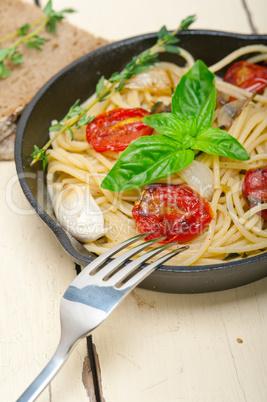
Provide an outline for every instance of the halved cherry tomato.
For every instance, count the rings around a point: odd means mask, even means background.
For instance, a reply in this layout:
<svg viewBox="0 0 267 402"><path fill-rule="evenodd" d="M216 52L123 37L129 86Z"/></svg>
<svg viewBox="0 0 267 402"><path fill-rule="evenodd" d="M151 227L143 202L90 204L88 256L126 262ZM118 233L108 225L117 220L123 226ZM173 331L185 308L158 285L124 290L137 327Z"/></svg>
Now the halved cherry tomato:
<svg viewBox="0 0 267 402"><path fill-rule="evenodd" d="M86 134L88 143L98 152L104 152L108 150L117 151L122 151L134 140L140 137L140 136L151 135L154 129L141 122L143 118L152 114L141 108L126 109L120 108L119 109L115 109L97 116L92 122L87 125Z"/></svg>
<svg viewBox="0 0 267 402"><path fill-rule="evenodd" d="M238 61L229 68L224 76L223 80L239 87L246 89L251 92L257 91L258 93L262 91L267 85L267 69L266 67L250 63L246 61Z"/></svg>
<svg viewBox="0 0 267 402"><path fill-rule="evenodd" d="M267 165L266 167L255 169L248 170L245 177L242 188L242 192L245 200L250 208L258 205L263 203L267 203ZM267 220L267 210L261 210L258 214L264 218L264 220Z"/></svg>
<svg viewBox="0 0 267 402"><path fill-rule="evenodd" d="M213 217L213 212L208 202L195 191L188 186L184 185L151 184L146 187L143 192L139 201L135 203L132 213L136 223L136 227L139 233L144 233L150 231L157 231L146 239L152 239L161 236L167 236L165 242L174 241L181 243L191 240L203 231L211 221Z"/></svg>

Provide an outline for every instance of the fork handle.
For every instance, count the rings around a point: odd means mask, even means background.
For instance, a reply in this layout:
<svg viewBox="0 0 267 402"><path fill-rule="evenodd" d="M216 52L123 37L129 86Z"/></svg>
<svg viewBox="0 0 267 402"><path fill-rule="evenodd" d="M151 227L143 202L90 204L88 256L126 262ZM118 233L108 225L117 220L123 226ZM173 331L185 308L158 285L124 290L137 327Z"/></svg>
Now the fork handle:
<svg viewBox="0 0 267 402"><path fill-rule="evenodd" d="M67 358L69 354L71 348L62 347L64 346L60 342L54 354L51 359L40 373L24 392L17 400L17 402L31 402L35 400L45 388L53 378L61 367Z"/></svg>

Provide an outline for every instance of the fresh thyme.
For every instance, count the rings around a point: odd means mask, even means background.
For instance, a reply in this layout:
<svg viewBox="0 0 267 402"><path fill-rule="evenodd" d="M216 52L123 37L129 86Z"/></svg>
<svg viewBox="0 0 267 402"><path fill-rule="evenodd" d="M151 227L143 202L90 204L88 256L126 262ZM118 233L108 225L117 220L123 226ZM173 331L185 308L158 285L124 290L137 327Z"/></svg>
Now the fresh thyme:
<svg viewBox="0 0 267 402"><path fill-rule="evenodd" d="M73 128L78 128L89 123L93 120L93 117L89 116L88 118L86 115L87 109L83 108L78 105L80 101L79 98L71 107L68 112L66 116L62 119L60 123L57 123L51 126L49 130L51 132L55 132L68 130L70 134L71 138L72 141L73 139ZM73 118L75 119L70 122L68 121Z"/></svg>
<svg viewBox="0 0 267 402"><path fill-rule="evenodd" d="M49 0L43 11L44 17L30 24L27 23L21 27L15 32L1 39L0 38L0 43L2 43L13 38L17 38L11 46L0 49L0 78L5 78L13 72L7 65L7 61L16 64L23 64L23 55L19 47L23 43L29 48L38 50L40 51L47 39L39 36L39 33L46 28L48 32L54 34L56 31L56 23L65 18L65 14L75 12L71 9L67 9L57 12L52 9L52 0Z"/></svg>
<svg viewBox="0 0 267 402"><path fill-rule="evenodd" d="M57 132L44 146L43 148L38 151L35 150L31 155L33 159L31 163L31 166L40 159L43 161L43 166L46 166L47 158L46 152L54 140L60 136L64 131L68 131L73 139L73 129L87 124L95 118L91 116L87 117L87 112L96 104L105 100L113 93L121 90L130 78L142 73L154 65L158 60L159 52L163 51L171 53L179 54L180 52L177 46L179 39L175 36L179 31L188 29L195 19L195 15L192 15L183 20L177 29L170 34L167 30L165 26L160 29L157 41L152 47L136 56L134 56L121 72L116 72L112 74L110 78L107 81L104 76L101 77L96 86L96 97L94 101L92 101L86 109L82 108L78 105L79 100L76 101L67 114L60 122L50 127L49 132Z"/></svg>
<svg viewBox="0 0 267 402"><path fill-rule="evenodd" d="M47 159L47 157L50 155L43 152L46 150L42 149L38 149L40 148L36 145L34 145L34 153L33 151L32 156L41 154L40 158L38 159L42 160L42 166L44 171L46 167L48 162Z"/></svg>

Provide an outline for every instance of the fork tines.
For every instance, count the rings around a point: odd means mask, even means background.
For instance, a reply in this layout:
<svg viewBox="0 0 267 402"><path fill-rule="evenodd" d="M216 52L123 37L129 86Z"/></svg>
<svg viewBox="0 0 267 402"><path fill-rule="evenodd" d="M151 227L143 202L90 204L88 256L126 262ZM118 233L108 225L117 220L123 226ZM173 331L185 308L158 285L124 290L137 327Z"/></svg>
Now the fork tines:
<svg viewBox="0 0 267 402"><path fill-rule="evenodd" d="M122 290L135 286L139 283L153 271L166 261L185 250L188 249L188 246L183 246L164 255L155 261L142 267L142 265L150 259L171 246L179 244L176 241L161 245L148 251L144 254L132 260L129 259L136 256L142 251L156 243L163 241L167 237L161 237L146 241L128 250L109 262L110 258L125 248L140 240L149 236L154 232L149 232L134 237L123 242L109 250L92 262L88 267L87 274L88 274L98 281L104 281L109 286L114 286Z"/></svg>

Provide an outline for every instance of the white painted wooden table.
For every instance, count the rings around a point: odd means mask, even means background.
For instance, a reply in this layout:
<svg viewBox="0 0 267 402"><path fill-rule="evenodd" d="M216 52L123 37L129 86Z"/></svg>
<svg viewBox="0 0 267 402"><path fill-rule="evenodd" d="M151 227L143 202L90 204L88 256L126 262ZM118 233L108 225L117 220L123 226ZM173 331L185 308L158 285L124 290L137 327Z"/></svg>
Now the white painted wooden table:
<svg viewBox="0 0 267 402"><path fill-rule="evenodd" d="M263 402L267 401L267 278L244 287L217 293L193 295L171 295L136 289L93 335L93 340L100 367L99 380L103 401L108 402L159 402L163 401L230 402L240 401ZM58 315L60 300L64 291L76 274L75 267L51 233L31 210L27 203L18 183L14 162L1 162L0 167L0 198L1 224L0 251L1 255L0 330L0 400L4 402L14 401L39 372L53 354L59 338L59 322ZM244 33L266 33L267 0L189 0L182 2L175 0L137 0L130 2L119 0L102 0L97 2L90 0L53 0L55 10L74 6L78 12L68 17L71 22L95 34L113 40L158 30L164 23L170 29L174 29L180 20L190 14L197 14L198 18L194 28L214 29ZM40 397L39 401L66 402L96 401L87 355L86 341L82 341L74 351L64 367Z"/></svg>

